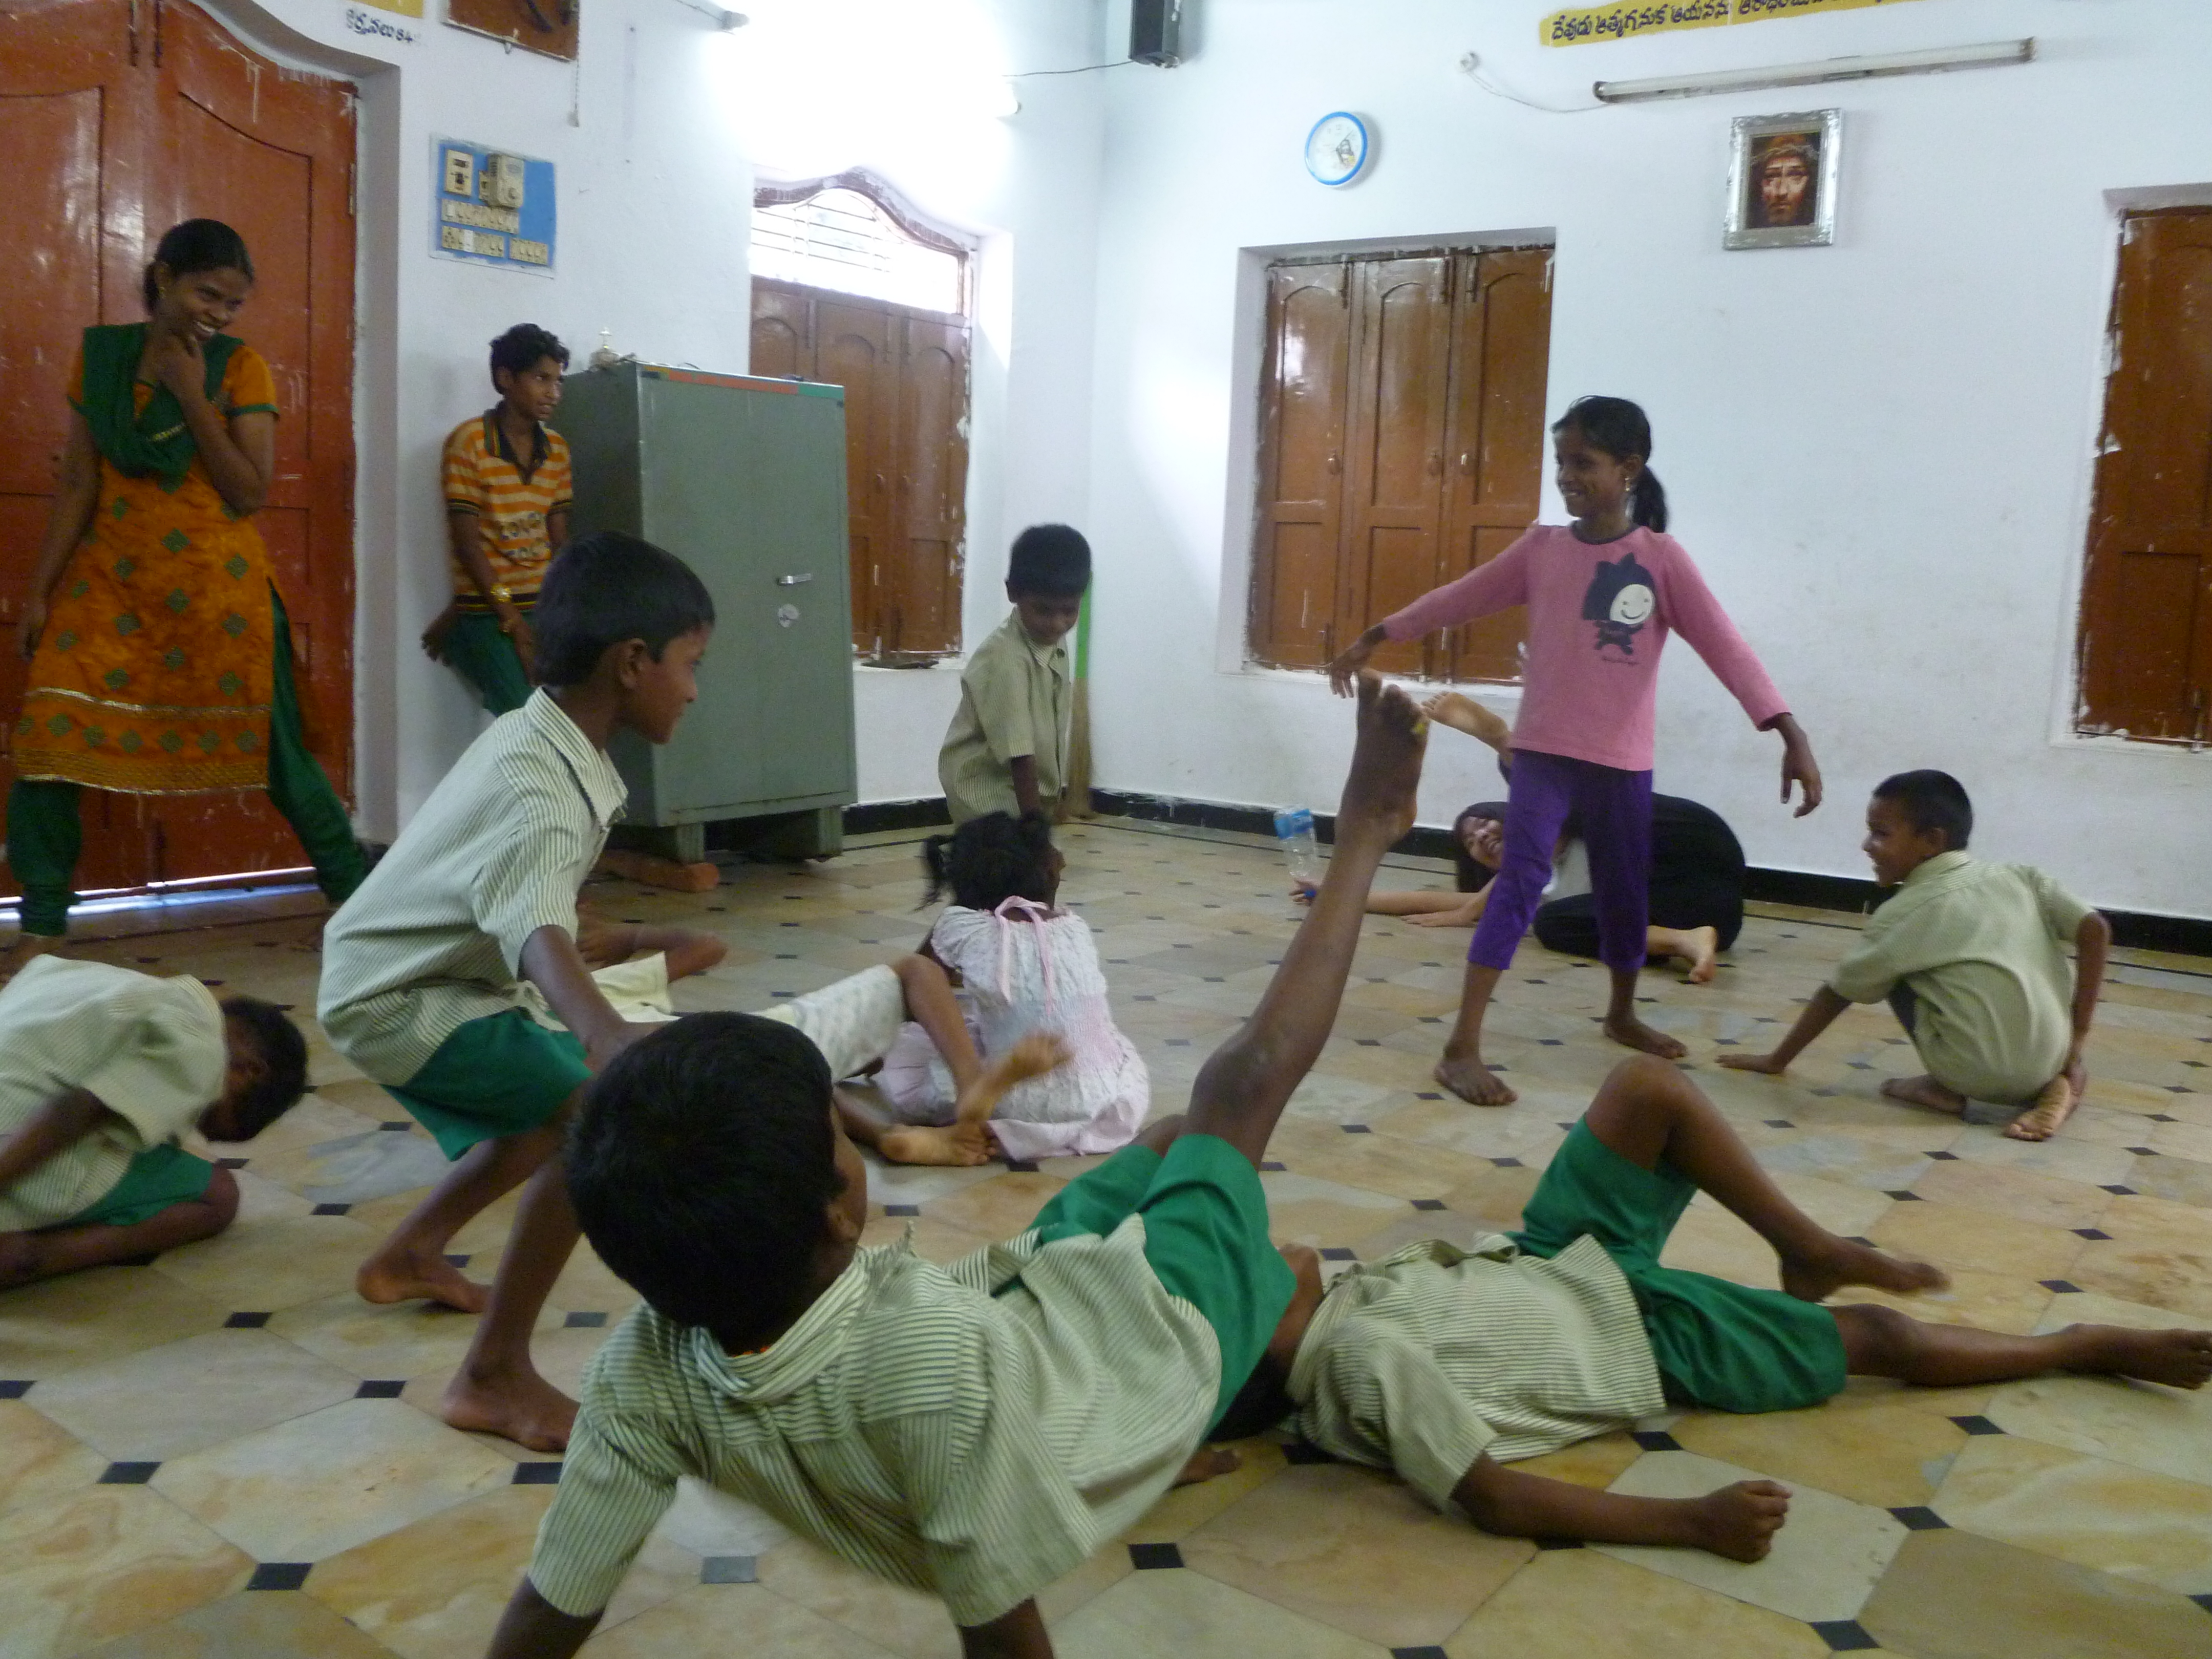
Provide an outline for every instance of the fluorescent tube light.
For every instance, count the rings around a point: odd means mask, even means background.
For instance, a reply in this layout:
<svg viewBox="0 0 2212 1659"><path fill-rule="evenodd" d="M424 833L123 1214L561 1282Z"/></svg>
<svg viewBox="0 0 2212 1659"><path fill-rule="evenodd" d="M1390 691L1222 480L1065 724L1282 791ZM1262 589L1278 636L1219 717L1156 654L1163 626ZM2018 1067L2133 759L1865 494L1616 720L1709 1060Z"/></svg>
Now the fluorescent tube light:
<svg viewBox="0 0 2212 1659"><path fill-rule="evenodd" d="M1887 54L1844 57L1796 64L1648 79L1595 82L1592 91L1600 100L1611 103L1690 97L1729 92L1807 85L1892 76L1938 72L1960 69L2025 64L2035 57L2035 40L2026 38L1957 47L1937 48Z"/></svg>

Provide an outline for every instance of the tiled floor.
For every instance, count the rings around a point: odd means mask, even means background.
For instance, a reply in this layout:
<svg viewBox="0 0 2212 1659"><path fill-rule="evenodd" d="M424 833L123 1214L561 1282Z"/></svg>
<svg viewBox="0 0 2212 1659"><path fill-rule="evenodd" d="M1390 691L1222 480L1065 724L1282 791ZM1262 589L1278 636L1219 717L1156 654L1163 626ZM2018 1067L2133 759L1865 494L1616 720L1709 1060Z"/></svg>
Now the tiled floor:
<svg viewBox="0 0 2212 1659"><path fill-rule="evenodd" d="M1060 1653L1076 1659L1348 1659L1375 1655L1656 1659L1883 1650L1928 1659L2212 1656L2212 1399L2100 1380L2063 1377L1942 1393L1860 1382L1822 1410L1754 1419L1685 1414L1539 1461L1541 1472L1644 1493L1693 1492L1754 1473L1790 1483L1798 1498L1772 1559L1748 1567L1681 1551L1537 1547L1432 1514L1389 1478L1259 1442L1237 1474L1181 1492L1045 1597ZM245 1152L242 1218L229 1234L159 1259L0 1296L0 1654L4 1659L478 1656L524 1562L558 1466L446 1428L428 1413L471 1328L462 1316L359 1303L352 1269L442 1164L422 1133L318 1040L311 1099ZM2083 1319L2147 1324L2212 1321L2212 963L2141 959L2115 970L2093 1050L2090 1102L2063 1138L2040 1148L1879 1101L1875 1087L1911 1059L1884 1013L1856 1011L1784 1082L1721 1072L1720 1046L1766 1042L1849 941L1850 919L1772 909L1755 920L1715 988L1649 975L1647 1018L1690 1042L1693 1071L1802 1206L1831 1227L1942 1262L1956 1285L1919 1313L2022 1332ZM1370 921L1335 1037L1278 1134L1268 1186L1278 1231L1352 1260L1431 1234L1460 1240L1508 1224L1617 1051L1595 1035L1602 972L1528 947L1501 994L1492 1031L1521 1103L1482 1112L1438 1094L1427 1074L1455 1001L1465 935ZM1067 830L1068 892L1098 927L1119 1015L1153 1067L1156 1111L1175 1109L1207 1050L1253 1003L1293 925L1272 852L1239 841L1099 826ZM688 1486L586 1651L601 1656L951 1656L958 1644L936 1603L854 1573L756 1513ZM748 869L716 893L680 897L607 884L592 898L610 915L694 920L730 939L730 961L678 993L683 1006L757 1007L909 948L921 931L914 847L879 843L802 871ZM317 901L295 896L102 919L94 955L312 1006ZM1034 1171L878 1170L872 1240L914 1224L921 1249L943 1258L1019 1227L1079 1159ZM583 1254L554 1293L538 1339L541 1365L566 1385L633 1297ZM1702 1202L1686 1217L1670 1261L1771 1285L1771 1257L1733 1218ZM455 1241L487 1273L508 1223L501 1206Z"/></svg>

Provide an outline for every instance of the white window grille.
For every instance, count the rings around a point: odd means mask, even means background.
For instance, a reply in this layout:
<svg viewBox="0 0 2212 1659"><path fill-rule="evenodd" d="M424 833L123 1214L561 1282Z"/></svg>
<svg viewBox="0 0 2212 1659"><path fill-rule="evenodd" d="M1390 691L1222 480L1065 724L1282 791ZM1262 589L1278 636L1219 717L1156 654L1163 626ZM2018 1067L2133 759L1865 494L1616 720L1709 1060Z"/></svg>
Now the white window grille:
<svg viewBox="0 0 2212 1659"><path fill-rule="evenodd" d="M750 223L751 274L757 277L787 281L951 314L963 312L964 260L960 255L917 242L875 201L855 189L830 188L800 202L757 204Z"/></svg>

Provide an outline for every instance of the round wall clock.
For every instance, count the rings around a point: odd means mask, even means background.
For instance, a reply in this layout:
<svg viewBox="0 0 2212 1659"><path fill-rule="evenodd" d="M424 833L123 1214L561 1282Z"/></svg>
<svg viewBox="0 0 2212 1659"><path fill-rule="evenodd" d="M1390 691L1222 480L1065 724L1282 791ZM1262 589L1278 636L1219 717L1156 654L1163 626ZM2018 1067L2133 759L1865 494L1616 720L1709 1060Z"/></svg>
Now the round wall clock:
<svg viewBox="0 0 2212 1659"><path fill-rule="evenodd" d="M1370 135L1365 123L1358 116L1343 111L1326 114L1313 126L1305 143L1304 157L1308 170L1319 183L1334 187L1346 185L1361 175L1370 155Z"/></svg>

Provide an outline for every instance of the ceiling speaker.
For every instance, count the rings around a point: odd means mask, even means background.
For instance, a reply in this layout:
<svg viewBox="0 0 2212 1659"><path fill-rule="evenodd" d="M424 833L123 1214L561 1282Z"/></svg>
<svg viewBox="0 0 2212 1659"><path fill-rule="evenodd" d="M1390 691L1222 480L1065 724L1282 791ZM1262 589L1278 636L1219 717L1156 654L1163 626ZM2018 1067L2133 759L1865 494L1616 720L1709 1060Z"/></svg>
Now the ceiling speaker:
<svg viewBox="0 0 2212 1659"><path fill-rule="evenodd" d="M1134 62L1161 67L1173 67L1181 62L1180 42L1182 0L1132 0L1129 58Z"/></svg>

